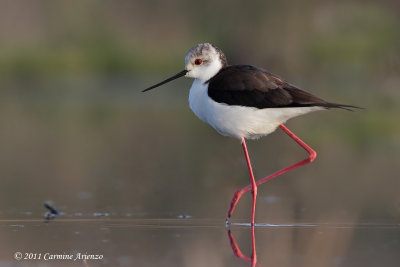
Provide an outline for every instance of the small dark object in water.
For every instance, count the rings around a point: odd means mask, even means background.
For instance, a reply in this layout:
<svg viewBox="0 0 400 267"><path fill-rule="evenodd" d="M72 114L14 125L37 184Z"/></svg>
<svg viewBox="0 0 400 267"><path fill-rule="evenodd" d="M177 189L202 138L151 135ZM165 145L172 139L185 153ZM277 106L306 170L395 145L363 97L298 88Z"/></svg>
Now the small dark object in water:
<svg viewBox="0 0 400 267"><path fill-rule="evenodd" d="M45 202L43 206L49 210L45 213L45 218L48 220L55 219L57 215L61 214L58 212L60 211L58 211L48 203Z"/></svg>
<svg viewBox="0 0 400 267"><path fill-rule="evenodd" d="M94 212L93 215L95 217L109 216L109 213L105 212Z"/></svg>

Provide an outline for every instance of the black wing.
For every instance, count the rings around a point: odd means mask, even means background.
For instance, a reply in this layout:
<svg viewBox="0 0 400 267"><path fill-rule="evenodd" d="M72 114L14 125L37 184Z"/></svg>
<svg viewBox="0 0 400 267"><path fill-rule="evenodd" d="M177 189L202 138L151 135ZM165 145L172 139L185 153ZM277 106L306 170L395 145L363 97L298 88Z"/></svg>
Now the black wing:
<svg viewBox="0 0 400 267"><path fill-rule="evenodd" d="M209 80L208 95L215 101L221 103L259 108L259 109L266 108L296 107L319 106L329 108L334 107L338 107L342 108L351 106L336 104L327 102L286 82L275 75L265 70L249 65L233 65L221 69L220 72Z"/></svg>

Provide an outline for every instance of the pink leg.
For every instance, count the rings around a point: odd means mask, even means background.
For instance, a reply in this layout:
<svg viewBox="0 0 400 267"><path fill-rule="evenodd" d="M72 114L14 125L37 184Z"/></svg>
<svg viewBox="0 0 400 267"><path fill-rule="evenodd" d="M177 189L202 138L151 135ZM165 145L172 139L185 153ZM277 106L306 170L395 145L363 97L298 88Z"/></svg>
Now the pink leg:
<svg viewBox="0 0 400 267"><path fill-rule="evenodd" d="M274 173L257 181L255 185L259 185L268 181L278 176L291 170L301 166L312 162L316 157L317 153L289 130L287 127L282 124L279 127L303 148L308 152L309 156L305 159L301 161L289 166ZM234 196L231 202L230 208L227 217L228 220L230 218L241 196L246 192L254 187L253 183L235 192ZM254 195L253 198L254 200Z"/></svg>
<svg viewBox="0 0 400 267"><path fill-rule="evenodd" d="M243 140L241 140L245 156L249 172L251 181L251 185L253 200L252 206L251 225L254 225L255 219L255 211L256 201L257 191L257 187L253 172L251 165L250 159L249 157L247 148L246 143L244 138L241 139Z"/></svg>

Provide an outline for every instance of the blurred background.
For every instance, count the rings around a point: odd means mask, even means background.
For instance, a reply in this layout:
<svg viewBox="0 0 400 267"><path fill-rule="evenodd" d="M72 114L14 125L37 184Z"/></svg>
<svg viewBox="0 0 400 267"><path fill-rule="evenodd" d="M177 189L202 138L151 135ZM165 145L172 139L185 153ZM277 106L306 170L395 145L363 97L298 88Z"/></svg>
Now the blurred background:
<svg viewBox="0 0 400 267"><path fill-rule="evenodd" d="M103 212L115 217L175 218L185 214L194 218L214 218L223 222L233 193L250 182L240 144L237 140L221 136L191 113L187 101L191 80L183 78L147 93L140 93L143 89L183 69L185 53L198 42L211 42L224 51L230 64L251 64L265 68L294 84L328 101L359 106L366 109L353 112L335 110L315 113L288 121L287 126L318 152L315 162L284 175L260 187L257 208L257 220L261 222L316 222L387 223L399 222L400 216L400 75L400 2L391 0L377 1L177 1L52 1L6 0L0 2L0 218L40 218L44 215L43 201L51 201L67 215L91 216L95 212ZM256 176L261 178L274 171L304 158L306 153L279 130L266 138L248 143ZM250 214L250 195L246 195L239 204L233 218L247 221Z"/></svg>

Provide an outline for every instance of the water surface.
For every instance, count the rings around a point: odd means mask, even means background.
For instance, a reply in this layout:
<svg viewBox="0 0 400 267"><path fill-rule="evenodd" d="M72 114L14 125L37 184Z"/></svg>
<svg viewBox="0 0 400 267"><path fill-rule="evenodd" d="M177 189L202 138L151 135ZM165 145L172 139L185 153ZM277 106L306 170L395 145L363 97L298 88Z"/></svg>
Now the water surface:
<svg viewBox="0 0 400 267"><path fill-rule="evenodd" d="M1 266L250 266L247 262L235 256L228 233L232 234L237 246L244 255L251 257L251 237L249 224L235 221L227 227L223 220L190 218L135 218L93 217L81 218L60 216L50 222L40 218L7 220L0 220L1 252L0 250ZM400 226L396 224L312 223L260 223L255 226L255 238L258 262L258 266L397 266L400 261ZM73 259L53 259L58 255L73 255ZM24 257L20 260L14 259L16 252L21 252ZM100 259L81 259L86 256L95 255Z"/></svg>

